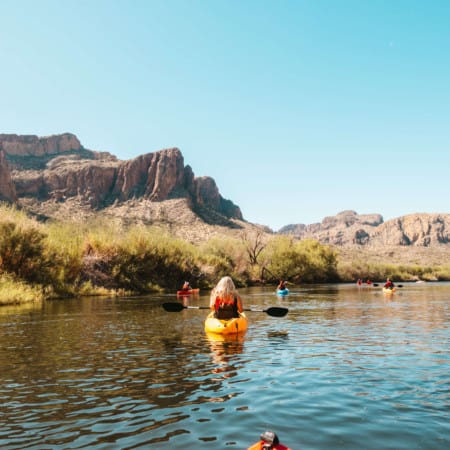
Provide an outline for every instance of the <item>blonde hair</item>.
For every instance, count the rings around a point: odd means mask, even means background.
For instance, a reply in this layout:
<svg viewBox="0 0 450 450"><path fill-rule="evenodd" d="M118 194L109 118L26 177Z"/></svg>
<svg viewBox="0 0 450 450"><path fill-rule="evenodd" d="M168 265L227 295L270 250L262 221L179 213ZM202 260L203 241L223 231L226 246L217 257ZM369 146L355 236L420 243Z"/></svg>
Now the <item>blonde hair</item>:
<svg viewBox="0 0 450 450"><path fill-rule="evenodd" d="M231 298L235 297L239 295L233 281L230 276L226 276L221 278L217 285L213 289L211 293L211 301L214 301L217 297L224 298Z"/></svg>

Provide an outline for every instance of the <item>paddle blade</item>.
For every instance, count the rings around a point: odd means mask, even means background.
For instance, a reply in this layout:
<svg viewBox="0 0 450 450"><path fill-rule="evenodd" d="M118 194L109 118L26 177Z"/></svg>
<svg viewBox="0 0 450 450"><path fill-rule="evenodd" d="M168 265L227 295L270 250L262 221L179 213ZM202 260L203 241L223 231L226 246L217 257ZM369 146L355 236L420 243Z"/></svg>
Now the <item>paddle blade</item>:
<svg viewBox="0 0 450 450"><path fill-rule="evenodd" d="M164 302L162 306L166 311L171 312L179 312L186 308L185 306L180 303L172 302L166 302L165 304Z"/></svg>
<svg viewBox="0 0 450 450"><path fill-rule="evenodd" d="M278 307L270 307L267 309L263 311L269 315L275 317L284 317L288 312L289 311L288 308Z"/></svg>

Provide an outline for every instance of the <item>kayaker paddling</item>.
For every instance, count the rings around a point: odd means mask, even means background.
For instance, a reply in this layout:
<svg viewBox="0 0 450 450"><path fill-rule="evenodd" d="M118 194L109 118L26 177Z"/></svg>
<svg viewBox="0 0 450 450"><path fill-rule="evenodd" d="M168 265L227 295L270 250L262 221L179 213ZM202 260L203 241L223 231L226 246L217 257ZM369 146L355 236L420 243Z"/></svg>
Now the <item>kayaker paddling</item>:
<svg viewBox="0 0 450 450"><path fill-rule="evenodd" d="M187 291L191 290L191 287L189 282L187 281L185 281L181 289L181 291Z"/></svg>
<svg viewBox="0 0 450 450"><path fill-rule="evenodd" d="M288 288L286 287L286 283L284 280L280 280L279 284L278 284L276 293L280 296L284 296L288 294L289 292Z"/></svg>
<svg viewBox="0 0 450 450"><path fill-rule="evenodd" d="M216 318L223 320L226 320L239 317L239 314L243 312L243 306L241 298L230 276L224 276L212 290L210 298L210 308L215 314Z"/></svg>
<svg viewBox="0 0 450 450"><path fill-rule="evenodd" d="M260 437L260 441L254 444L246 450L291 450L291 449L280 443L277 435L272 431L264 431Z"/></svg>
<svg viewBox="0 0 450 450"><path fill-rule="evenodd" d="M387 278L385 285L384 283L384 288L387 289L391 289L391 290L395 287L393 282L389 279L391 278Z"/></svg>
<svg viewBox="0 0 450 450"><path fill-rule="evenodd" d="M188 281L185 281L181 289L177 291L177 295L180 296L188 296L192 294L198 294L200 289L198 288L193 288Z"/></svg>

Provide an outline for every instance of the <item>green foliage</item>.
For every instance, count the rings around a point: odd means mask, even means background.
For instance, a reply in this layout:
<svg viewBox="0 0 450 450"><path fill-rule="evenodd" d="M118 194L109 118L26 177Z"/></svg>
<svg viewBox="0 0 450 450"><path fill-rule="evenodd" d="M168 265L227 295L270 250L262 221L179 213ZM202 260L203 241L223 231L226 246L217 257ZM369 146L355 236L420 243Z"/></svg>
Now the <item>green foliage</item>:
<svg viewBox="0 0 450 450"><path fill-rule="evenodd" d="M0 274L0 305L17 304L30 303L41 300L44 298L42 289L38 286L31 286L24 281L15 279L11 274Z"/></svg>
<svg viewBox="0 0 450 450"><path fill-rule="evenodd" d="M52 292L57 296L72 296L78 294L81 281L82 261L84 249L82 231L79 226L73 223L57 223L53 222L46 225L47 236L46 243L48 256L50 254L53 261L51 268Z"/></svg>
<svg viewBox="0 0 450 450"><path fill-rule="evenodd" d="M450 264L448 264L441 267L435 269L434 272L435 279L439 281L450 281ZM423 280L427 280L430 278L426 278L431 274L429 273L424 273L422 277Z"/></svg>
<svg viewBox="0 0 450 450"><path fill-rule="evenodd" d="M337 257L335 252L329 247L321 244L317 241L311 240L295 241L292 237L286 236L277 236L270 241L262 253L262 257L265 262L265 270L272 276L274 280L279 279L289 280L297 283L302 282L314 282L337 281Z"/></svg>
<svg viewBox="0 0 450 450"><path fill-rule="evenodd" d="M347 261L330 247L313 240L296 241L292 237L277 235L270 237L257 233L253 235L244 234L238 239L216 237L199 246L174 238L158 228L142 226L125 226L117 221L96 218L83 223L61 222L40 223L13 207L0 205L0 304L28 301L41 298L87 295L127 295L165 289L178 289L185 279L195 286L210 288L223 276L231 275L239 287L260 281L276 283L280 278L296 283L351 281L361 278L376 281L391 277L394 281L421 280L450 280L450 265L435 267L422 267L418 265L373 264L362 259L358 261Z"/></svg>
<svg viewBox="0 0 450 450"><path fill-rule="evenodd" d="M159 287L174 288L182 284L182 281L189 278L200 271L196 263L197 258L195 249L191 244L171 238L155 228L137 227L131 227L124 232L119 232L111 228L108 234L90 234L87 245L88 253L94 256L103 263L103 272L114 280L115 285L121 288L137 292L146 292L154 290Z"/></svg>
<svg viewBox="0 0 450 450"><path fill-rule="evenodd" d="M296 249L299 253L303 253L306 257L306 265L302 280L305 282L329 282L338 281L337 266L337 252L328 246L320 244L317 240L308 239L300 241L296 245Z"/></svg>
<svg viewBox="0 0 450 450"><path fill-rule="evenodd" d="M342 281L352 282L359 278L364 279L370 279L373 281L380 281L384 280L388 277L395 281L414 281L418 280L431 281L450 281L450 265L435 267L424 267L416 265L406 265L380 264L368 263L364 261L353 261L351 262L341 262L338 266L339 279Z"/></svg>
<svg viewBox="0 0 450 450"><path fill-rule="evenodd" d="M5 222L0 222L0 271L14 274L17 277L32 283L49 284L51 278L50 269L52 261L46 251L45 242L46 235L36 228L32 226L19 226L12 222L7 221Z"/></svg>
<svg viewBox="0 0 450 450"><path fill-rule="evenodd" d="M304 273L306 262L306 255L296 252L294 240L290 237L286 236L277 236L268 243L261 255L266 271L273 277L272 282L278 279L293 280L298 280Z"/></svg>
<svg viewBox="0 0 450 450"><path fill-rule="evenodd" d="M236 239L226 238L213 238L200 247L199 254L203 266L210 267L206 271L209 275L209 280L211 284L215 284L218 279L224 276L231 276L238 285L245 285L248 278L248 273L249 265L245 246L242 241Z"/></svg>

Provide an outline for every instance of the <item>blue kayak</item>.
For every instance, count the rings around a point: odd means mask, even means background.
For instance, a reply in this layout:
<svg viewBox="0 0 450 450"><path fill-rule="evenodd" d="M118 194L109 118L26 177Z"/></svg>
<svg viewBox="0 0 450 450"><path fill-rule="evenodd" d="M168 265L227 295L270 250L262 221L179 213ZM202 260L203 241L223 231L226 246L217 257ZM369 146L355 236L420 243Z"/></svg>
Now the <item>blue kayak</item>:
<svg viewBox="0 0 450 450"><path fill-rule="evenodd" d="M286 289L277 289L277 295L284 296L289 294L289 289L285 288Z"/></svg>

